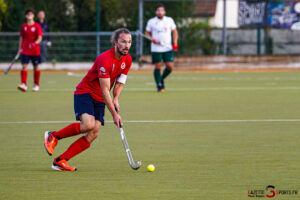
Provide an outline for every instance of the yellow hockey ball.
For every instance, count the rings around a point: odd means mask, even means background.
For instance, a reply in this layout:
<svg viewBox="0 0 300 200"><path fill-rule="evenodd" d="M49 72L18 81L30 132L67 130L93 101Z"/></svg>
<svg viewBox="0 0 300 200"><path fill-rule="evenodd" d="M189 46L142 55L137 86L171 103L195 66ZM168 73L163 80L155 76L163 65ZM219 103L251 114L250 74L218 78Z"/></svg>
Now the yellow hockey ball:
<svg viewBox="0 0 300 200"><path fill-rule="evenodd" d="M155 171L155 166L153 164L149 164L147 167L147 169L150 173L151 172Z"/></svg>

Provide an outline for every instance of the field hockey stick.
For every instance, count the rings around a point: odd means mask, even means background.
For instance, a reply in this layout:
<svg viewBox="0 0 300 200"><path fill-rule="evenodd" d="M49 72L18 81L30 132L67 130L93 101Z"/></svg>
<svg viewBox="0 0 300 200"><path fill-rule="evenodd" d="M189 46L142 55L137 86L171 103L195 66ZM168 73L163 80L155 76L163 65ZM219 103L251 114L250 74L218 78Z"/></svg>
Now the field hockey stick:
<svg viewBox="0 0 300 200"><path fill-rule="evenodd" d="M14 59L12 61L9 66L5 71L4 73L6 76L11 69L13 65L18 59L20 55L20 52L18 52Z"/></svg>
<svg viewBox="0 0 300 200"><path fill-rule="evenodd" d="M172 47L171 45L161 41L159 41L159 45L169 48L173 48ZM141 32L139 32L140 35L146 39L152 41L152 38L146 35Z"/></svg>
<svg viewBox="0 0 300 200"><path fill-rule="evenodd" d="M128 142L127 142L123 128L121 124L119 125L119 129L122 140L126 153L129 163L132 169L136 170L140 168L141 164L141 161L137 161L137 163L134 162L131 152L129 148Z"/></svg>

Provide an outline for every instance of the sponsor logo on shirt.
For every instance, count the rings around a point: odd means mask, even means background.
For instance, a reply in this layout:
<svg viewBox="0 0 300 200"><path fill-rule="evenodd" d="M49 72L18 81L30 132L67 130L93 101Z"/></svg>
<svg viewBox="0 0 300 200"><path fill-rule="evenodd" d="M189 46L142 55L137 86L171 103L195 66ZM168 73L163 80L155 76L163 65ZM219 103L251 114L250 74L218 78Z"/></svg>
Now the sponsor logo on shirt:
<svg viewBox="0 0 300 200"><path fill-rule="evenodd" d="M126 65L125 62L122 62L121 67L121 69L125 69Z"/></svg>
<svg viewBox="0 0 300 200"><path fill-rule="evenodd" d="M24 29L24 31L27 31L27 26L25 26Z"/></svg>

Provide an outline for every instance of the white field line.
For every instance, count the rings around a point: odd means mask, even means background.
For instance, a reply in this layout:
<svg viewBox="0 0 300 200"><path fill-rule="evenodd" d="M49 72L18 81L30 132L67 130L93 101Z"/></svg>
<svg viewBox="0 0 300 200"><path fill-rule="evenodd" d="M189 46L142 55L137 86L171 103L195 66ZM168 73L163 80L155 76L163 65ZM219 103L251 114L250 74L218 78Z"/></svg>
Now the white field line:
<svg viewBox="0 0 300 200"><path fill-rule="evenodd" d="M237 78L233 77L170 77L170 80L174 80L191 81L299 81L300 79L299 77L235 77Z"/></svg>
<svg viewBox="0 0 300 200"><path fill-rule="evenodd" d="M173 80L190 81L299 81L300 79L299 77L256 77L223 77L219 76L213 77L208 77L190 76L186 77L182 76L171 76L171 77L167 79ZM145 77L145 76L135 76L130 75L132 76L128 76L128 79L145 80L151 80L153 79L149 79L149 76Z"/></svg>
<svg viewBox="0 0 300 200"><path fill-rule="evenodd" d="M300 90L300 87L295 86L291 86L289 87L228 87L208 88L168 88L165 90L170 91L246 91L266 90ZM76 89L65 88L67 89L45 89L41 88L40 92L63 92L72 91L72 92ZM132 91L136 92L143 91L155 91L155 88L124 88L124 91ZM18 91L17 89L0 89L0 92L13 92Z"/></svg>
<svg viewBox="0 0 300 200"><path fill-rule="evenodd" d="M299 90L300 88L300 87L221 87L219 88L168 88L165 90L170 91L214 91L221 90L219 91L226 90L230 91L241 90ZM130 91L152 91L155 89L151 88L126 88L123 90Z"/></svg>
<svg viewBox="0 0 300 200"><path fill-rule="evenodd" d="M219 76L214 77L209 77L189 76L187 77L183 76L173 76L169 78L170 80L195 81L254 81L252 80L261 81L299 81L300 79L299 77L225 77ZM67 72L66 76L82 77L86 75L87 74L81 73ZM149 78L149 76L145 77L146 76L135 75L131 75L127 77L129 78L127 79L136 79L145 80L145 78Z"/></svg>
<svg viewBox="0 0 300 200"><path fill-rule="evenodd" d="M242 123L249 122L253 123L266 122L300 122L300 119L246 119L244 120L124 120L124 123ZM75 121L4 121L0 121L0 125L11 124L57 124L72 123ZM108 119L107 123L113 123L113 121L109 120Z"/></svg>

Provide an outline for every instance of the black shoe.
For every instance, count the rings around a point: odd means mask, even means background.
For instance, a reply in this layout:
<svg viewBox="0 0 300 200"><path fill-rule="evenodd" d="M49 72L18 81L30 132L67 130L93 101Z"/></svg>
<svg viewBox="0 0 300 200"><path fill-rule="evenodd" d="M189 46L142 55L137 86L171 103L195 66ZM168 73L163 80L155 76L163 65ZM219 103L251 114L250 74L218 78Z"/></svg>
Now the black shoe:
<svg viewBox="0 0 300 200"><path fill-rule="evenodd" d="M158 85L157 88L157 92L164 92L164 87L163 89L162 85Z"/></svg>
<svg viewBox="0 0 300 200"><path fill-rule="evenodd" d="M162 89L165 89L164 80L163 78L161 81L161 85Z"/></svg>

